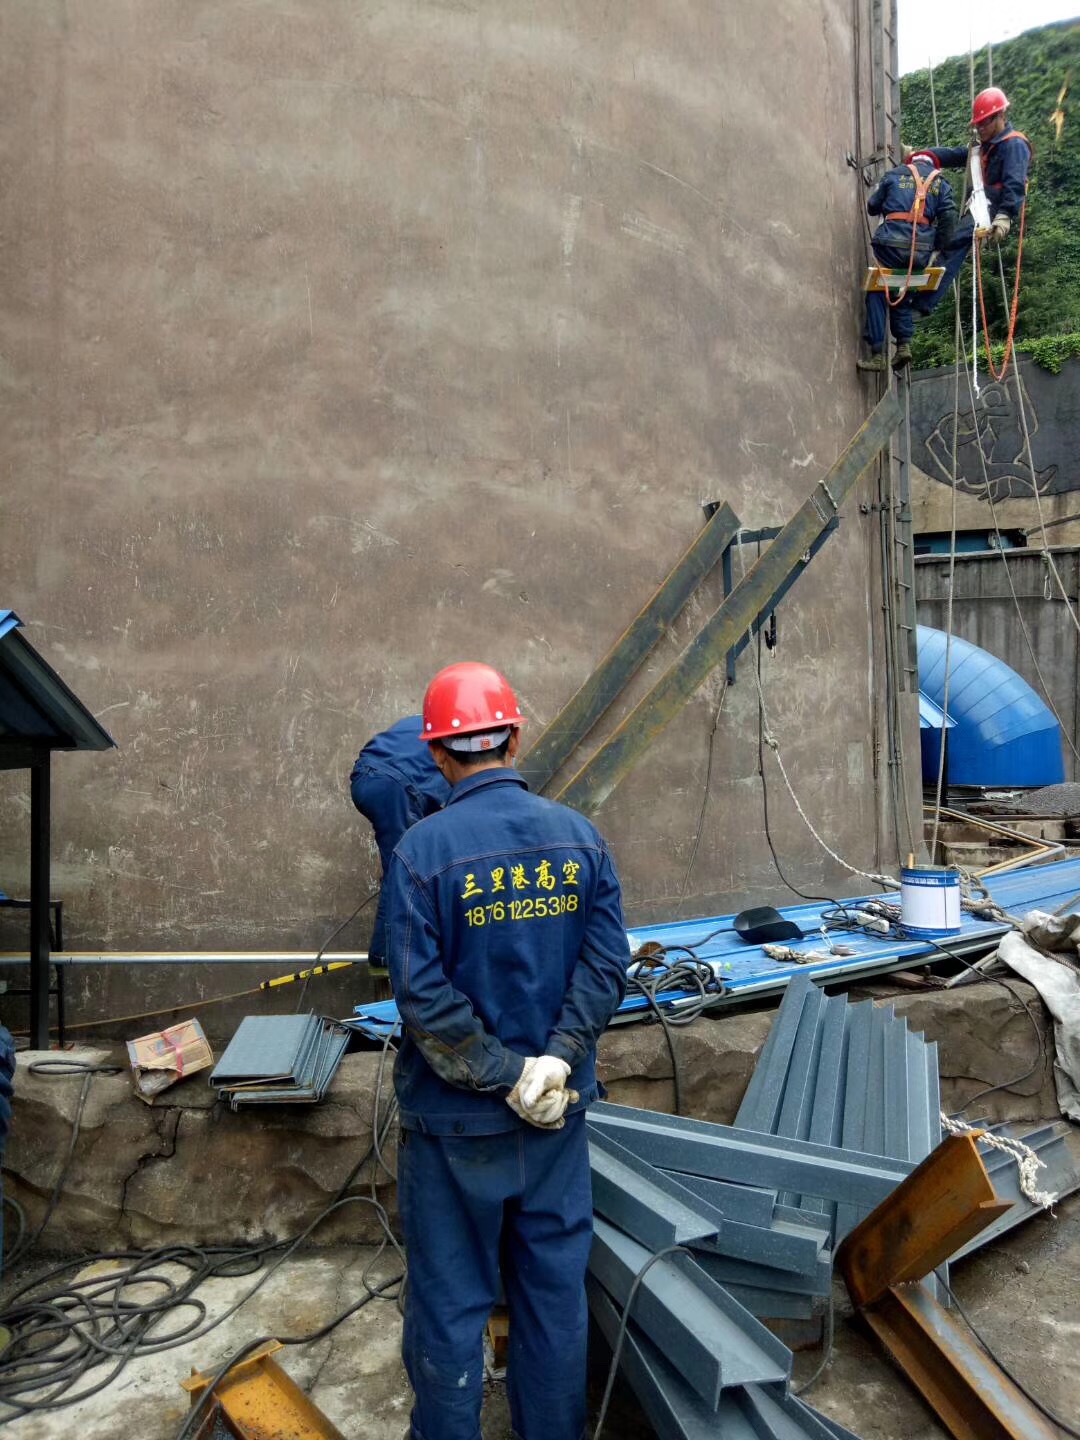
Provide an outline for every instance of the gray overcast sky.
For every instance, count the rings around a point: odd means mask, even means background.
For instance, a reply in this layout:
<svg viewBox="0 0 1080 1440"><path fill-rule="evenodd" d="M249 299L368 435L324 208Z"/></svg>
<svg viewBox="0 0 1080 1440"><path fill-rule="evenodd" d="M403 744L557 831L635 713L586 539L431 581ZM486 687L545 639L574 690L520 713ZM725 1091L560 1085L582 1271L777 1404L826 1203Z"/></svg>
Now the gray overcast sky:
<svg viewBox="0 0 1080 1440"><path fill-rule="evenodd" d="M979 47L1006 39L1053 21L1080 17L1080 0L1026 0L1025 4L1012 0L933 0L897 0L899 64L901 75L953 56L967 54L970 46Z"/></svg>

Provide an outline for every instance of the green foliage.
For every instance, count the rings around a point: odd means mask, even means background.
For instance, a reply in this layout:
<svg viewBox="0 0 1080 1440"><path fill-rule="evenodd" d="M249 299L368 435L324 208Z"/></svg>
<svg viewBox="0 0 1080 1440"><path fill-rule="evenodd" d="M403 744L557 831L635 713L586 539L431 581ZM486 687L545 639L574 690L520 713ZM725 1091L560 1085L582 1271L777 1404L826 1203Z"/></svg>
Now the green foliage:
<svg viewBox="0 0 1080 1440"><path fill-rule="evenodd" d="M1029 355L1035 363L1053 374L1060 373L1065 361L1071 358L1080 359L1080 332L1061 335L1049 335L1017 342L1014 347L1017 353ZM1004 356L1004 343L997 342L990 347L996 367Z"/></svg>
<svg viewBox="0 0 1080 1440"><path fill-rule="evenodd" d="M1010 97L1010 119L1032 142L1035 157L1030 179L1017 326L1017 348L1056 372L1068 356L1078 354L1074 343L1080 328L1080 23L1073 21L1032 30L993 49L993 79ZM971 91L968 56L953 58L933 68L933 93L939 127L935 137L929 70L904 76L900 85L903 140L917 147L925 144L959 145L968 141ZM917 327L913 348L914 363L922 368L954 363L955 305L948 299ZM1004 341L1008 323L996 253L988 249L983 275L988 328L995 340ZM971 266L960 273L960 301L965 334L970 334ZM1018 226L1001 252L1010 297L1015 269ZM974 84L977 91L989 83L985 49L976 56ZM959 197L963 192L963 171L949 174ZM1077 96L1071 94L1072 77L1076 78Z"/></svg>

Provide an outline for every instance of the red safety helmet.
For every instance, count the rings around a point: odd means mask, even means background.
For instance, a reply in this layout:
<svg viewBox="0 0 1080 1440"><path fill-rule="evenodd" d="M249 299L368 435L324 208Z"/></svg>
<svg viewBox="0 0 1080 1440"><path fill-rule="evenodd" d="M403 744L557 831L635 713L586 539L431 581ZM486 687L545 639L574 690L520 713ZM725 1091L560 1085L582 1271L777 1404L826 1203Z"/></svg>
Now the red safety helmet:
<svg viewBox="0 0 1080 1440"><path fill-rule="evenodd" d="M980 92L974 99L971 124L976 127L994 116L1007 110L1009 102L1002 89L995 87L990 87Z"/></svg>
<svg viewBox="0 0 1080 1440"><path fill-rule="evenodd" d="M506 679L489 665L475 662L460 662L444 668L429 683L423 701L421 738L424 742L452 736L521 726L524 722L516 696Z"/></svg>

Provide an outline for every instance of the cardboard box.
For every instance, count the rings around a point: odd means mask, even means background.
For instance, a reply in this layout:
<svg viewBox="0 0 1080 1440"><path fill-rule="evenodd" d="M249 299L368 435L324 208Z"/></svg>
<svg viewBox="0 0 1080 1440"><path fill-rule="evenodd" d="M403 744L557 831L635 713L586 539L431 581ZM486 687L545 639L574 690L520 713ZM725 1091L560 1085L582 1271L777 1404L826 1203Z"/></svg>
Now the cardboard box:
<svg viewBox="0 0 1080 1440"><path fill-rule="evenodd" d="M151 1105L155 1096L181 1079L213 1065L214 1056L198 1021L189 1019L160 1032L155 1032L127 1042L129 1060L132 1067L136 1094Z"/></svg>

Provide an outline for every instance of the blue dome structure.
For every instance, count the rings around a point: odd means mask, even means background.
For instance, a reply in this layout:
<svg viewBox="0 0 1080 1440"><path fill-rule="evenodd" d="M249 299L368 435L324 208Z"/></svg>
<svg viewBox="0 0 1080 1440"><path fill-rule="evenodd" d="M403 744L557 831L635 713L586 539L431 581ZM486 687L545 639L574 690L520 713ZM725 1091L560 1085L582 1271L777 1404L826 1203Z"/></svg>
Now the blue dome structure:
<svg viewBox="0 0 1080 1440"><path fill-rule="evenodd" d="M948 719L954 723L947 730L947 780L953 785L1020 788L1060 783L1065 779L1061 731L1057 719L1029 684L1001 659L954 635L950 641ZM921 691L940 710L944 708L945 671L947 635L942 631L921 625L917 627L919 682ZM942 728L923 729L923 783L935 783Z"/></svg>

